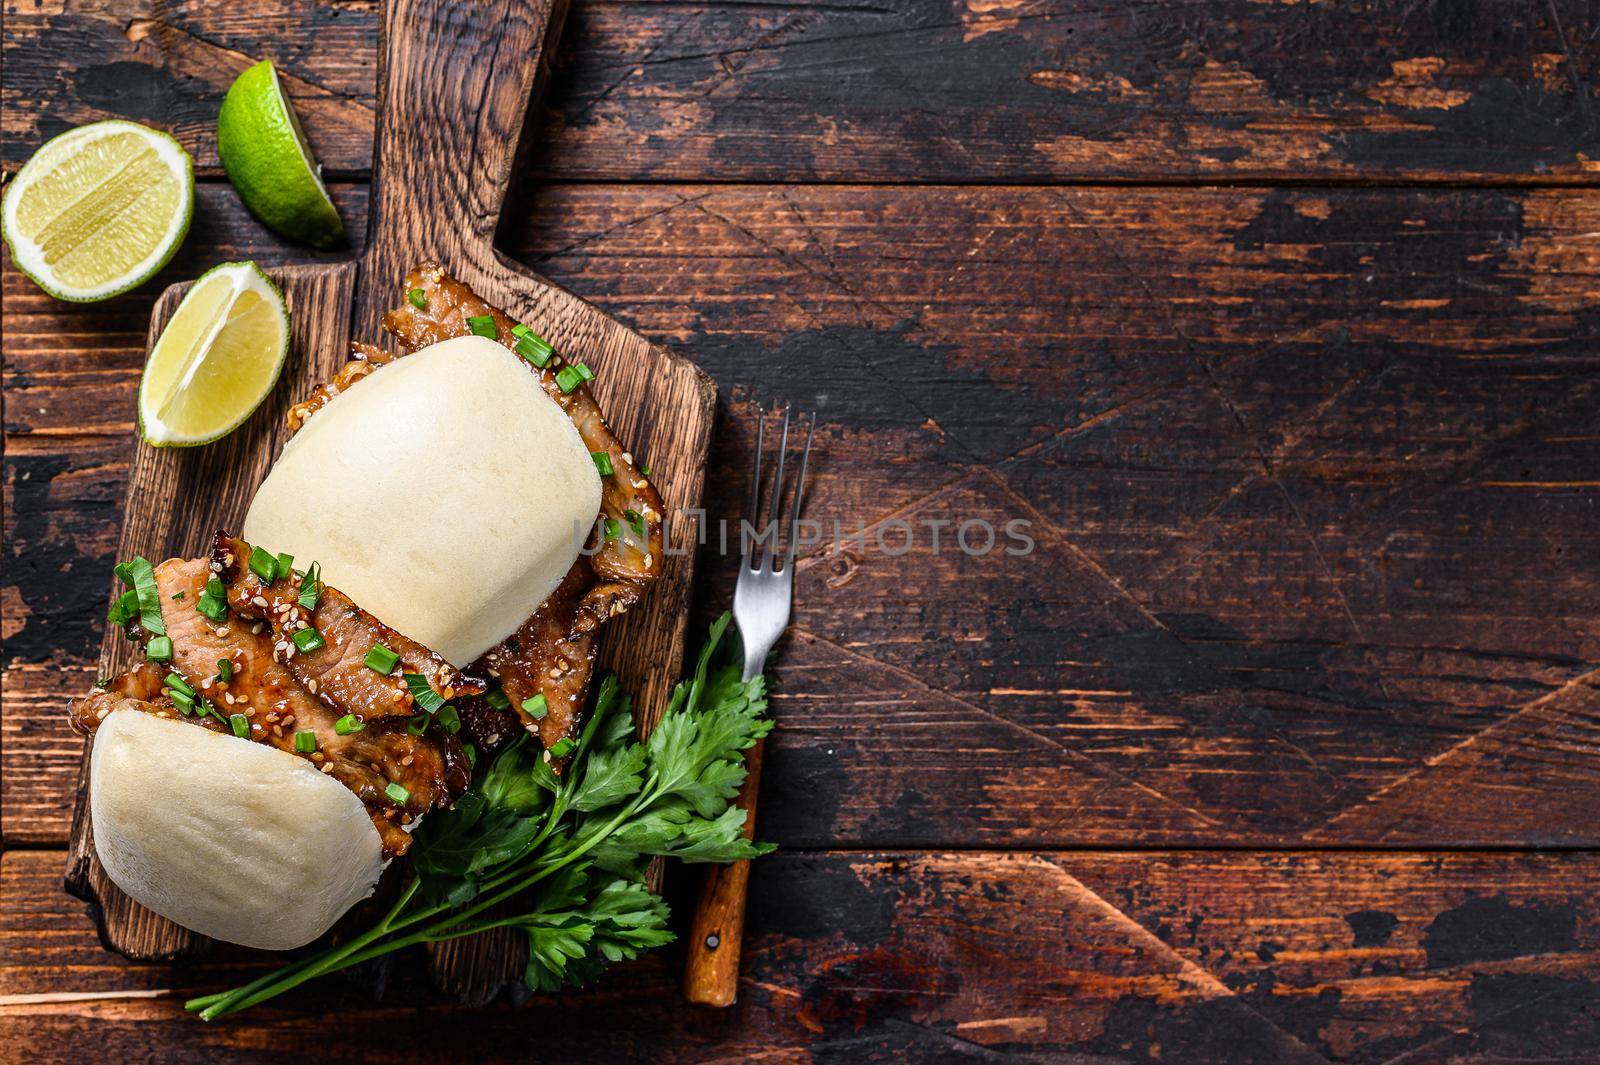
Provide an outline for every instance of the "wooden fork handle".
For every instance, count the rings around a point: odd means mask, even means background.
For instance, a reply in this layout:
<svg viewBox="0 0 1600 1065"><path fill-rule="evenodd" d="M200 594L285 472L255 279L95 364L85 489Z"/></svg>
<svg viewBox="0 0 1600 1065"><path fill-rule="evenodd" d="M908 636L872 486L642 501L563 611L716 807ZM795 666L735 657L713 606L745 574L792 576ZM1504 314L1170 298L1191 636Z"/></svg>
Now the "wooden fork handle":
<svg viewBox="0 0 1600 1065"><path fill-rule="evenodd" d="M683 987L684 998L692 1004L726 1007L736 1002L750 863L742 860L729 865L708 865L691 926ZM757 798L764 746L763 739L746 752L747 776L734 804L746 812L744 837L753 839Z"/></svg>

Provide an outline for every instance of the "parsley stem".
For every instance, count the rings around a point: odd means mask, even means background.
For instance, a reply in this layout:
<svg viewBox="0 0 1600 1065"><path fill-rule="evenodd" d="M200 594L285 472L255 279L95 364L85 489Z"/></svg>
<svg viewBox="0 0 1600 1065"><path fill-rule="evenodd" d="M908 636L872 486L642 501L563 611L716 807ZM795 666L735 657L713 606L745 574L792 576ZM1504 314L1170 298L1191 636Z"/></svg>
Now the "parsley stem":
<svg viewBox="0 0 1600 1065"><path fill-rule="evenodd" d="M510 868L486 882L477 899L462 911L448 915L410 934L390 939L383 938L449 909L447 903L428 907L403 919L397 919L404 906L412 898L421 880L415 877L387 917L368 932L341 946L262 978L201 1009L200 1017L207 1020L251 1007L279 995L307 981L413 945L472 933L476 928L457 933L452 932L488 908L506 900L571 864L588 852L655 799L648 789L609 822L549 864L523 861L513 861Z"/></svg>
<svg viewBox="0 0 1600 1065"><path fill-rule="evenodd" d="M274 971L255 981L223 994L191 1000L185 1004L189 1011L200 1010L202 1019L208 1020L262 1000L256 999L241 1006L240 1001L270 988L277 988L263 997L274 997L301 983L327 972L332 963L389 933L393 922L415 895L420 886L420 880L413 876L384 918L365 933L340 946Z"/></svg>

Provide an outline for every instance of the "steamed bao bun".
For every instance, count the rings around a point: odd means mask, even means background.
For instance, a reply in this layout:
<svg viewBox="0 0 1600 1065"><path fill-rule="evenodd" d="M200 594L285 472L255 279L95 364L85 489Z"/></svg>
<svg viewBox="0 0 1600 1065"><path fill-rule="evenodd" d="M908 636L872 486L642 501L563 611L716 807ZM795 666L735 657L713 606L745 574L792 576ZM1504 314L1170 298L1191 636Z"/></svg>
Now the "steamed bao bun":
<svg viewBox="0 0 1600 1065"><path fill-rule="evenodd" d="M242 538L269 551L291 553L302 565L319 562L323 578L380 620L464 668L515 631L560 584L592 530L601 505L601 478L577 429L520 357L486 337L466 336L438 343L380 368L317 411L288 443L256 495L243 525Z"/></svg>
<svg viewBox="0 0 1600 1065"><path fill-rule="evenodd" d="M288 443L256 495L241 531L248 543L321 565L322 578L380 620L464 668L508 636L552 593L573 564L600 511L601 483L595 464L572 422L518 356L486 338L471 336L442 342L380 368L318 411ZM219 940L273 950L298 948L321 935L353 904L370 895L384 866L379 836L359 798L308 761L269 746L125 708L111 713L96 731L90 774L91 822L100 862L113 882L136 901L183 926Z"/></svg>
<svg viewBox="0 0 1600 1065"><path fill-rule="evenodd" d="M279 749L129 708L112 712L95 731L90 773L91 822L98 859L113 882L135 901L192 931L231 943L271 950L289 950L316 939L353 905L371 894L384 866L380 839L363 804L351 791L304 760Z"/></svg>

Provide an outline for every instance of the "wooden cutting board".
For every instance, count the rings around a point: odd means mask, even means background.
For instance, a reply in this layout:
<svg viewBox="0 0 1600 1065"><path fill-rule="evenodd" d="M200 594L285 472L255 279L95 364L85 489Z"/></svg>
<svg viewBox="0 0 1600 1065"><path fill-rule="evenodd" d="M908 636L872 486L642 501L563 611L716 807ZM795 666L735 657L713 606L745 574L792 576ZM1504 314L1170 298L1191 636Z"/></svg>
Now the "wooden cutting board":
<svg viewBox="0 0 1600 1065"><path fill-rule="evenodd" d="M670 518L700 504L714 415L715 385L700 370L496 252L493 242L533 92L542 80L566 10L566 0L390 0L384 24L369 239L359 263L288 267L269 272L284 290L293 323L292 351L282 378L269 400L238 432L206 448L175 450L135 444L118 557L197 556L217 527L238 531L250 499L287 436L283 412L344 363L351 338L382 344L381 314L404 298L403 276L417 262L431 258L598 374L591 386L616 435L650 466ZM658 720L681 665L694 556L688 521L674 525L661 578L641 605L604 629L600 668L616 670L644 729ZM86 748L79 781L66 890L92 904L104 946L139 961L181 959L206 950L211 942L146 910L125 896L104 874L95 857L88 820ZM481 936L441 946L430 958L439 987L468 1001L483 1001L521 974L523 946L516 937ZM99 659L101 676L113 676L134 664L135 647L111 630ZM149 335L152 344L188 286L168 288L154 308Z"/></svg>

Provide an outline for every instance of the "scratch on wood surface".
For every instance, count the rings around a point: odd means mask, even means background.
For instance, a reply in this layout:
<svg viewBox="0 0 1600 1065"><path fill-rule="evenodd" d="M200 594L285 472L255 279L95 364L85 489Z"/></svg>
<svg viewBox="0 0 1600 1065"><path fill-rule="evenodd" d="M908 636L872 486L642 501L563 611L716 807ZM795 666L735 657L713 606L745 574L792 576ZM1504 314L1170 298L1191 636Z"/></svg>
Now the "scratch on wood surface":
<svg viewBox="0 0 1600 1065"><path fill-rule="evenodd" d="M1091 756L1076 750L1047 734L1012 720L951 693L932 689L912 672L864 653L858 649L828 639L796 625L791 630L861 661L867 662L899 677L920 691L934 692L973 713L1061 751L1070 758L1092 767L1096 773L1143 793L1210 826L1217 826L1221 823L1197 809L1181 802L1144 783L1100 762Z"/></svg>
<svg viewBox="0 0 1600 1065"><path fill-rule="evenodd" d="M1420 765L1388 782L1355 805L1340 812L1307 838L1335 836L1338 825L1365 815L1401 787L1447 763L1488 740L1492 740L1511 729L1522 725L1525 721L1564 696L1583 687L1600 678L1600 666L1577 675L1553 690L1521 707L1508 716L1424 760Z"/></svg>

